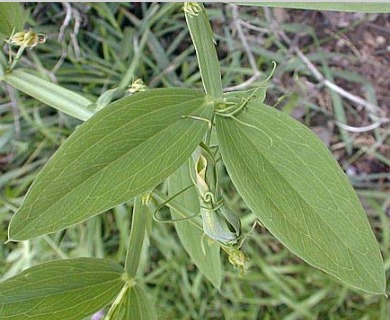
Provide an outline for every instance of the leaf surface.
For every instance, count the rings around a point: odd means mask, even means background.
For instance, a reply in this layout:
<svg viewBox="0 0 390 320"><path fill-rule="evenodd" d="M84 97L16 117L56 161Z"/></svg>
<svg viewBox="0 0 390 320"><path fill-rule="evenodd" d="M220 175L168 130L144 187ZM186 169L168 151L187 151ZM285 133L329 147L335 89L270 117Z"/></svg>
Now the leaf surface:
<svg viewBox="0 0 390 320"><path fill-rule="evenodd" d="M207 122L184 117L189 115L210 119L213 113L213 105L205 102L206 95L187 89L156 89L138 93L112 103L99 112L78 128L57 151L40 173L29 190L22 205L13 218L9 228L9 238L13 240L22 240L57 231L75 224L124 202L156 186L178 168L190 155L202 139L208 127Z"/></svg>
<svg viewBox="0 0 390 320"><path fill-rule="evenodd" d="M111 314L104 319L106 320L130 319L145 320L157 320L156 310L154 306L148 297L144 289L137 283L134 287L129 287L122 298L120 302L115 308Z"/></svg>
<svg viewBox="0 0 390 320"><path fill-rule="evenodd" d="M0 283L0 320L18 320L22 319L37 320L64 320L78 320L99 310L111 302L120 291L124 284L122 278L123 268L117 264L107 260L91 258L76 258L45 263L26 270L18 275Z"/></svg>
<svg viewBox="0 0 390 320"><path fill-rule="evenodd" d="M316 135L307 128L287 115L263 104L249 104L246 110L242 111L237 117L239 121L229 118L218 116L216 122L222 157L232 180L238 191L251 210L255 213L264 226L290 250L310 264L330 274L351 286L373 293L383 293L385 285L383 263L378 245L365 213L351 185L338 164Z"/></svg>
<svg viewBox="0 0 390 320"><path fill-rule="evenodd" d="M153 320L157 320L157 316L155 312L156 310L154 306L148 297L143 287L139 285L135 285L132 289L128 298L129 312L129 318L125 318L128 319Z"/></svg>
<svg viewBox="0 0 390 320"><path fill-rule="evenodd" d="M220 288L222 276L221 272L220 249L219 245L216 243L209 244L205 239L201 221L200 216L189 220L178 221L174 223L176 231L183 246L199 270L216 288ZM199 196L195 187L187 190L173 199L170 206L172 219L181 219L195 214L200 212ZM190 175L190 170L193 170L193 165L190 169L190 161L186 161L182 166L169 177L168 184L169 195L172 197L187 187L193 184ZM177 205L175 209L175 204L179 204L187 210L180 210ZM204 244L204 253L202 247L202 240Z"/></svg>
<svg viewBox="0 0 390 320"><path fill-rule="evenodd" d="M11 35L14 30L15 34L17 32L23 31L23 27L24 19L21 4L16 2L15 3L11 2L2 2L0 5L0 37L7 38Z"/></svg>
<svg viewBox="0 0 390 320"><path fill-rule="evenodd" d="M45 80L31 74L27 73L20 69L16 69L4 76L4 81L11 85L15 88L56 109L69 115L81 120L87 120L93 115L93 111L89 110L87 106L92 105L92 101L72 91L58 85Z"/></svg>

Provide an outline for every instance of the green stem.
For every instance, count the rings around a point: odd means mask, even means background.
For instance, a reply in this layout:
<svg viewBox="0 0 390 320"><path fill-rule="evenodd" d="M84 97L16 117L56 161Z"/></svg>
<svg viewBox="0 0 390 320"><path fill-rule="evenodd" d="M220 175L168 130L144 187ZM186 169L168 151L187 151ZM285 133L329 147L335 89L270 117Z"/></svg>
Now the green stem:
<svg viewBox="0 0 390 320"><path fill-rule="evenodd" d="M130 278L134 278L136 275L138 269L144 241L146 228L146 224L148 213L148 209L146 205L142 204L141 196L135 197L132 222L131 228L125 263L125 270L127 274Z"/></svg>
<svg viewBox="0 0 390 320"><path fill-rule="evenodd" d="M23 46L20 46L15 56L15 57L10 65L8 66L7 71L8 72L12 71L15 66L20 59L26 47L26 46L21 45Z"/></svg>
<svg viewBox="0 0 390 320"><path fill-rule="evenodd" d="M95 113L87 108L93 102L72 91L23 71L20 69L16 69L11 72L4 75L3 80L7 83L15 88L56 109L69 115L84 121L91 117Z"/></svg>
<svg viewBox="0 0 390 320"><path fill-rule="evenodd" d="M213 37L213 33L204 8L202 4L198 3L186 3L185 8L189 6L194 6L196 13L192 12L185 9L185 15L190 34L195 48L202 80L205 92L215 98L222 98L222 84L220 67Z"/></svg>

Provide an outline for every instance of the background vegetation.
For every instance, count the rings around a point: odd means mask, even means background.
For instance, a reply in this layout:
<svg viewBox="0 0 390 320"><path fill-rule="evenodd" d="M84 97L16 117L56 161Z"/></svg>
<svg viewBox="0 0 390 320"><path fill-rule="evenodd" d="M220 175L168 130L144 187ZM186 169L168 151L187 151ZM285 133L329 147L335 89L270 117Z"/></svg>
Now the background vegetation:
<svg viewBox="0 0 390 320"><path fill-rule="evenodd" d="M360 196L380 244L388 277L390 242L389 224L390 206L389 186L390 182L389 99L390 75L390 16L386 14L343 13L246 7L224 4L207 5L209 17L212 23L220 59L224 86L230 90L248 88L265 78L276 60L277 68L271 81L266 102L290 114L312 128L326 143L348 175ZM141 78L150 87L201 87L195 54L180 5L176 4L117 3L27 3L28 22L36 31L48 34L47 43L27 51L20 62L40 76L80 93L94 101L105 91L122 85L124 80ZM242 276L226 261L223 285L220 293L208 283L190 262L176 235L172 224L154 224L151 233L148 260L144 262L149 292L162 319L390 319L390 307L386 298L348 289L321 272L307 265L291 254L263 228L257 227L242 248L250 259L248 272ZM5 279L37 263L60 258L85 256L104 257L123 262L130 225L131 202L62 232L30 241L4 244L7 237L7 226L33 179L45 163L66 138L82 122L63 115L1 82L0 93L0 277ZM232 208L239 214L246 215L248 211L227 177L222 182ZM249 230L253 220L250 215L243 220L244 229Z"/></svg>

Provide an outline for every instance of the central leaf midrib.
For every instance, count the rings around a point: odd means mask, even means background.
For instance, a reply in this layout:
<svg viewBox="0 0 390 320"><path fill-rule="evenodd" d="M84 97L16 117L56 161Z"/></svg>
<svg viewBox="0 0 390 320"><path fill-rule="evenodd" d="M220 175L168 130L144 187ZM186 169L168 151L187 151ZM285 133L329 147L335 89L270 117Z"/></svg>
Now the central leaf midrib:
<svg viewBox="0 0 390 320"><path fill-rule="evenodd" d="M339 241L343 244L345 248L348 248L352 252L349 246L345 245L345 244L321 217L322 216L318 215L311 205L307 201L304 197L303 197L292 187L290 182L283 177L279 172L272 164L263 152L259 152L263 155L263 157L268 163L275 171L281 179L288 184L290 188L315 214L315 216L319 218L327 227L330 232L332 232ZM234 124L237 129L237 131L241 133L246 136L248 142L257 150L259 150L258 148L252 141L245 132L245 128L239 126ZM269 195L268 191L262 188L268 199L273 203L276 208L278 208L277 204L272 201L272 197ZM251 169L248 163L246 163L245 159L241 155L242 161L248 169L250 173ZM257 184L261 186L261 183L255 178ZM280 210L286 220L289 221L283 213L284 212ZM315 241L317 246L320 247L317 242ZM356 258L356 254L352 255ZM229 129L224 131L229 132ZM352 270L356 273L355 269ZM256 177L253 174L252 177ZM338 264L338 270L340 267ZM240 153L239 150L236 151ZM234 120L231 121L234 122Z"/></svg>
<svg viewBox="0 0 390 320"><path fill-rule="evenodd" d="M279 207L273 200L273 197L269 195L269 193L267 189L261 187L262 183L256 178L255 179L256 175L252 175L252 179L253 178L256 180L257 184L261 189L267 197L272 204L281 211L286 221L289 221L283 213L283 212ZM239 152L242 159L242 162L247 168L250 173L252 170L250 166L245 160L245 159L241 154L238 148L237 150L238 154ZM279 172L279 171L275 170L280 178L287 183L290 187L291 189L291 184L286 180L284 178ZM302 199L305 204L308 205L304 198L301 197L299 193L297 193L293 188L293 192L298 195L300 199ZM264 160L269 164L271 164L271 163L265 155L261 152L262 155ZM257 146L249 139L247 139L254 147L258 150ZM239 132L242 129L237 126ZM310 206L307 206L312 210L314 209ZM248 137L245 133L243 134L247 137ZM275 167L271 165L271 167L273 167L274 168Z"/></svg>
<svg viewBox="0 0 390 320"><path fill-rule="evenodd" d="M98 144L103 140L110 138L114 135L125 126L127 126L134 122L138 122L144 117L148 117L152 114L166 108L171 108L172 105L168 105L166 107L157 109L150 112L135 119L131 119L129 122L124 124L111 132L107 135L91 144L91 145L82 152L57 174L57 179L52 180L52 183L47 184L42 190L39 190L41 194L44 194L45 190L49 188L53 183L61 177L65 170L79 159L81 158L91 149L97 144ZM89 177L88 179L103 170L118 159L127 154L136 148L145 143L150 139L157 135L165 129L156 133L150 136L142 142L138 144L135 148L133 148L127 152L123 153L120 157L115 159L115 160L108 163L100 168ZM34 206L36 202L40 201L39 195L31 205ZM65 193L62 197L56 199L55 203L61 200L68 193ZM72 186L76 188L84 182L82 180L79 184ZM184 104L189 102L182 102L178 104L173 105L174 106ZM168 128L178 122L176 121L172 123L166 128ZM192 102L201 98L198 97L189 101ZM138 103L139 101L132 103ZM129 107L133 104L129 104L131 105L126 107ZM49 207L45 211L51 208Z"/></svg>
<svg viewBox="0 0 390 320"><path fill-rule="evenodd" d="M111 137L124 127L129 125L134 122L138 121L144 117L148 117L152 114L166 108L170 108L178 104L173 105L168 105L165 107L150 111L150 112L135 119L131 119L130 121L115 129L108 135L104 136L103 138L98 140L93 143L76 157L72 161L68 166L64 167L63 170L58 173L57 178L51 182L55 182L71 164L75 162L79 159L85 154L92 148L103 140ZM156 98L156 95L151 97L147 97L140 102L144 103L151 99ZM51 183L49 183L39 192L43 194L45 190L50 187ZM134 104L136 104L141 101L136 101L126 106L126 108L130 108ZM32 205L39 201L39 196L35 200ZM195 98L189 101L197 100L201 98ZM187 103L188 102L180 102L179 105ZM144 140L141 144L144 143L148 140ZM104 121L102 118L99 122ZM98 124L95 122L94 126ZM173 93L172 96L176 96ZM100 169L101 171L104 167ZM114 114L110 114L111 116Z"/></svg>
<svg viewBox="0 0 390 320"><path fill-rule="evenodd" d="M293 190L303 201L307 206L311 208L311 210L315 213L317 212L314 207L312 207L308 201L299 193L297 192L295 188L293 188L292 183L288 180L286 180L282 174L281 174L277 168L272 165L272 161L269 160L266 153L262 153L263 156L267 161L274 169L282 179L285 183L287 183L291 190ZM320 180L322 179L317 178L315 174L312 171L308 171L316 178L316 181L320 184L326 189L328 189L325 185L323 181ZM316 215L328 228L330 230L334 233L331 228L329 224L327 224L327 220L324 220L321 215L316 214ZM245 132L246 131L242 130L244 135L246 136L248 141L258 150L260 151L258 147L250 140L248 136ZM279 140L281 144L283 144L285 148L289 149L291 152L291 149L289 145L280 140ZM297 158L301 163L304 167L305 166L305 162L298 157ZM342 239L338 237L339 240L343 243L345 247L350 248L349 246L346 246ZM360 254L364 255L363 253Z"/></svg>
<svg viewBox="0 0 390 320"><path fill-rule="evenodd" d="M122 283L120 275L114 278L97 283L90 283L86 285L76 287L68 288L64 291L64 287L56 287L54 291L49 294L43 294L38 295L38 293L41 289L34 292L34 296L30 296L27 300L27 298L23 299L23 302L31 301L32 300L41 299L45 297L51 297L57 295L59 295L70 292L84 290L88 288L91 288L108 284L118 283ZM32 283L24 284L16 289L21 289L24 287L27 291L31 286L36 287L40 283L45 284L51 281L56 281L57 283L64 278L59 275L57 276L43 279L39 281ZM19 301L7 301L6 304L11 304L20 303ZM4 292L16 290L13 288L11 289ZM100 272L96 272L96 275L102 274ZM90 275L90 272L86 272L86 275ZM7 298L7 295L4 296ZM46 290L48 289L43 289Z"/></svg>

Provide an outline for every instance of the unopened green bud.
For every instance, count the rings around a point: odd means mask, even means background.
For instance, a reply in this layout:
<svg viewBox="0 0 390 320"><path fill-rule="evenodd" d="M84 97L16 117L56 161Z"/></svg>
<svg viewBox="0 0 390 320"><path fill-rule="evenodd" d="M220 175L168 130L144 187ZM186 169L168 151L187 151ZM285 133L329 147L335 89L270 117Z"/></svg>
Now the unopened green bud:
<svg viewBox="0 0 390 320"><path fill-rule="evenodd" d="M185 2L183 7L183 11L186 13L191 17L197 16L202 9L198 2Z"/></svg>
<svg viewBox="0 0 390 320"><path fill-rule="evenodd" d="M148 205L152 202L153 198L152 196L152 192L146 192L148 193L144 193L141 197L141 202L142 204L147 206Z"/></svg>
<svg viewBox="0 0 390 320"><path fill-rule="evenodd" d="M246 264L246 258L243 252L239 249L234 246L228 248L224 248L224 249L228 254L228 258L230 263L236 268L240 269L242 274L245 270Z"/></svg>
<svg viewBox="0 0 390 320"><path fill-rule="evenodd" d="M30 30L18 32L11 37L9 41L10 44L14 45L27 47L32 48L39 44L45 43L47 38L46 35L39 33L34 32L32 29L28 29Z"/></svg>
<svg viewBox="0 0 390 320"><path fill-rule="evenodd" d="M226 205L222 204L219 208L211 209L201 208L203 227L204 233L210 238L225 246L231 246L239 243L241 235L241 225L239 220L231 211Z"/></svg>
<svg viewBox="0 0 390 320"><path fill-rule="evenodd" d="M130 93L134 93L138 92L145 91L147 87L144 83L142 79L136 79L135 82L134 80L128 90Z"/></svg>

